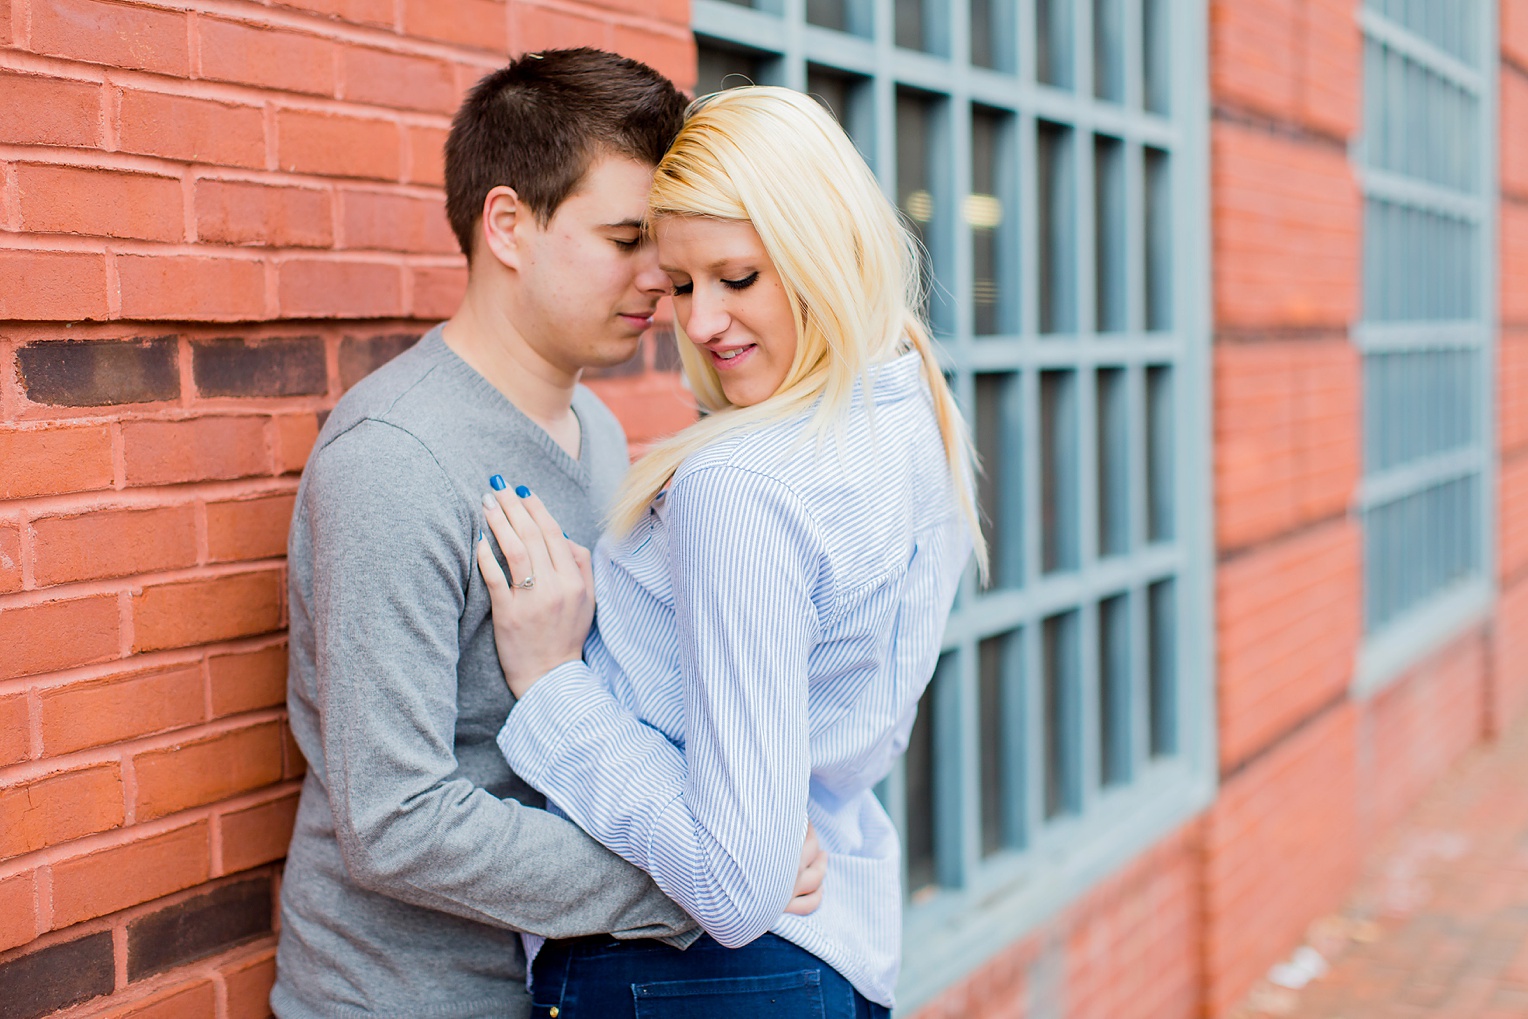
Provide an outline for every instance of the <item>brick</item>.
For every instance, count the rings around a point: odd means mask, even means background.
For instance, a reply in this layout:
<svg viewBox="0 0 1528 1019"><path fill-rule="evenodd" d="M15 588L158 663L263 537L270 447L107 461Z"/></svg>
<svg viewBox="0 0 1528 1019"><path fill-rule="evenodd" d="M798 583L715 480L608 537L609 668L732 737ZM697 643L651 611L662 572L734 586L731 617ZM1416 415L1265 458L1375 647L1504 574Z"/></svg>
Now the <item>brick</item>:
<svg viewBox="0 0 1528 1019"><path fill-rule="evenodd" d="M693 396L685 387L679 375L674 374L646 372L633 377L592 379L588 385L616 414L626 428L633 451L694 423L697 415Z"/></svg>
<svg viewBox="0 0 1528 1019"><path fill-rule="evenodd" d="M126 89L120 99L120 150L127 152L164 157L171 160L262 169L265 165L264 115L261 108L206 99Z"/></svg>
<svg viewBox="0 0 1528 1019"><path fill-rule="evenodd" d="M0 137L15 145L45 145L92 148L99 144L101 129L101 86L94 83L20 73L8 70L0 70Z"/></svg>
<svg viewBox="0 0 1528 1019"><path fill-rule="evenodd" d="M455 313L465 293L467 278L466 267L415 267L410 270L411 300L412 317L425 320L441 320L449 318Z"/></svg>
<svg viewBox="0 0 1528 1019"><path fill-rule="evenodd" d="M1528 280L1528 203L1504 201L1499 204L1499 221L1501 252L1500 278L1504 281ZM1502 286L1501 316L1503 325L1528 325L1528 286Z"/></svg>
<svg viewBox="0 0 1528 1019"><path fill-rule="evenodd" d="M107 426L84 426L15 431L0 431L0 462L8 466L0 474L0 499L6 500L103 489L111 486L113 477L111 432Z"/></svg>
<svg viewBox="0 0 1528 1019"><path fill-rule="evenodd" d="M515 9L518 20L518 44L524 51L533 52L545 49L574 47L588 45L603 45L608 36L608 25L598 19L569 11L529 5L516 5Z"/></svg>
<svg viewBox="0 0 1528 1019"><path fill-rule="evenodd" d="M402 275L399 265L383 262L342 261L293 258L279 265L279 299L282 315L289 317L396 317L402 313Z"/></svg>
<svg viewBox="0 0 1528 1019"><path fill-rule="evenodd" d="M75 234L160 241L180 241L186 237L179 179L117 170L20 163L15 168L22 228L29 233Z"/></svg>
<svg viewBox="0 0 1528 1019"><path fill-rule="evenodd" d="M305 775L307 768L307 763L300 746L297 741L289 726L283 722L284 745L283 750L283 778L288 780L301 778Z"/></svg>
<svg viewBox="0 0 1528 1019"><path fill-rule="evenodd" d="M1230 768L1271 744L1347 688L1361 637L1361 537L1357 525L1345 519L1300 532L1284 540L1261 545L1220 566L1217 581L1219 743L1223 768Z"/></svg>
<svg viewBox="0 0 1528 1019"><path fill-rule="evenodd" d="M277 114L277 134L280 169L329 176L395 180L399 177L401 142L399 126L394 121L282 108Z"/></svg>
<svg viewBox="0 0 1528 1019"><path fill-rule="evenodd" d="M294 792L278 799L224 814L219 819L222 850L222 868L225 873L234 873L282 859L286 856L295 820L299 796Z"/></svg>
<svg viewBox="0 0 1528 1019"><path fill-rule="evenodd" d="M137 818L142 821L213 802L279 782L282 776L282 736L280 722L270 722L134 756Z"/></svg>
<svg viewBox="0 0 1528 1019"><path fill-rule="evenodd" d="M182 12L95 0L51 0L32 9L30 43L35 52L109 66L157 72L183 78L189 75L187 19Z"/></svg>
<svg viewBox="0 0 1528 1019"><path fill-rule="evenodd" d="M335 95L335 45L327 40L305 34L279 31L263 26L243 24L203 16L198 19L200 76L208 79L248 84L270 89L326 96Z"/></svg>
<svg viewBox="0 0 1528 1019"><path fill-rule="evenodd" d="M393 0L274 0L277 6L309 11L360 24L374 25L389 28L395 27L395 6Z"/></svg>
<svg viewBox="0 0 1528 1019"><path fill-rule="evenodd" d="M1499 436L1501 449L1505 452L1516 451L1528 446L1528 328L1502 329L1498 348L1499 356L1497 375L1500 417Z"/></svg>
<svg viewBox="0 0 1528 1019"><path fill-rule="evenodd" d="M633 25L617 23L613 27L611 49L641 61L668 77L682 90L693 90L696 83L697 56L693 34L687 28L671 32L652 31Z"/></svg>
<svg viewBox="0 0 1528 1019"><path fill-rule="evenodd" d="M182 666L134 671L93 681L43 689L39 694L40 720L44 754L51 757L196 724L204 719L204 693L201 667L194 663Z"/></svg>
<svg viewBox="0 0 1528 1019"><path fill-rule="evenodd" d="M1500 35L1503 55L1522 69L1528 70L1528 10L1524 10L1522 5L1509 2L1499 5L1501 16Z"/></svg>
<svg viewBox="0 0 1528 1019"><path fill-rule="evenodd" d="M661 21L680 28L687 28L690 23L691 10L689 0L584 0L583 6L602 9Z"/></svg>
<svg viewBox="0 0 1528 1019"><path fill-rule="evenodd" d="M1361 82L1363 62L1363 43L1357 15L1360 0L1304 0L1299 6L1301 55L1297 88L1297 109L1300 120L1310 128L1346 140L1358 133L1361 102Z"/></svg>
<svg viewBox="0 0 1528 1019"><path fill-rule="evenodd" d="M321 336L303 336L266 338L253 341L240 338L226 338L192 341L193 376L199 395L206 397L285 397L326 393L328 386L325 348Z"/></svg>
<svg viewBox="0 0 1528 1019"><path fill-rule="evenodd" d="M250 416L208 417L176 421L133 421L123 425L127 483L132 486L170 484L194 481L238 478L268 473L269 463L265 435L265 418Z"/></svg>
<svg viewBox="0 0 1528 1019"><path fill-rule="evenodd" d="M96 253L29 250L0 251L0 319L59 321L103 320L108 317L106 266L104 256Z"/></svg>
<svg viewBox="0 0 1528 1019"><path fill-rule="evenodd" d="M35 578L38 585L43 586L187 567L197 563L194 508L188 505L138 510L97 510L81 515L37 518L32 521Z"/></svg>
<svg viewBox="0 0 1528 1019"><path fill-rule="evenodd" d="M391 333L365 336L347 335L342 339L339 352L339 372L342 389L348 390L367 375L414 345L420 337L413 333Z"/></svg>
<svg viewBox="0 0 1528 1019"><path fill-rule="evenodd" d="M112 993L115 972L111 932L103 931L43 948L0 963L0 1001L6 1002L6 1019L36 1019L98 996Z"/></svg>
<svg viewBox="0 0 1528 1019"><path fill-rule="evenodd" d="M266 1019L270 1014L268 999L275 977L275 958L273 953L264 953L253 959L241 960L221 970L227 992L227 1019Z"/></svg>
<svg viewBox="0 0 1528 1019"><path fill-rule="evenodd" d="M1500 103L1499 143L1501 147L1501 189L1505 193L1528 199L1528 75L1507 70L1500 75Z"/></svg>
<svg viewBox="0 0 1528 1019"><path fill-rule="evenodd" d="M115 340L41 340L17 349L17 379L30 402L48 406L91 407L178 400L180 393L177 338L172 335Z"/></svg>
<svg viewBox="0 0 1528 1019"><path fill-rule="evenodd" d="M26 872L0 881L0 952L28 943L38 935L35 878L35 872ZM4 964L0 962L0 974L4 973ZM4 981L4 976L0 976L0 982Z"/></svg>
<svg viewBox="0 0 1528 1019"><path fill-rule="evenodd" d="M143 256L118 255L116 261L120 282L122 315L127 318L214 321L244 321L265 317L265 272L263 263L249 259L155 254Z"/></svg>
<svg viewBox="0 0 1528 1019"><path fill-rule="evenodd" d="M279 557L284 556L295 496L289 493L255 498L207 503L209 558L215 562L222 562Z"/></svg>
<svg viewBox="0 0 1528 1019"><path fill-rule="evenodd" d="M1335 148L1282 137L1234 123L1217 120L1212 129L1212 204L1215 318L1219 328L1285 326L1345 329L1358 312L1361 202L1347 154Z"/></svg>
<svg viewBox="0 0 1528 1019"><path fill-rule="evenodd" d="M288 651L284 643L250 652L208 656L208 664L211 681L212 708L215 717L279 706L285 703Z"/></svg>
<svg viewBox="0 0 1528 1019"><path fill-rule="evenodd" d="M369 249L418 253L456 254L460 250L445 215L444 203L439 197L425 198L380 192L348 191L342 194L344 246L350 249Z"/></svg>
<svg viewBox="0 0 1528 1019"><path fill-rule="evenodd" d="M0 768L31 758L31 717L27 695L23 692L0 697Z"/></svg>
<svg viewBox="0 0 1528 1019"><path fill-rule="evenodd" d="M120 610L114 593L75 599L53 601L22 607L0 608L0 644L7 652L0 659L0 679L8 679L110 660L118 657L120 646Z"/></svg>
<svg viewBox="0 0 1528 1019"><path fill-rule="evenodd" d="M53 867L53 929L101 916L205 882L210 874L210 827L204 820L157 835L139 838L130 828L127 842L56 863Z"/></svg>
<svg viewBox="0 0 1528 1019"><path fill-rule="evenodd" d="M319 422L317 415L310 413L277 416L274 420L276 432L276 446L275 450L276 472L280 474L299 473L304 467L318 436Z"/></svg>
<svg viewBox="0 0 1528 1019"><path fill-rule="evenodd" d="M0 523L0 594L14 592L22 589L23 584L22 556L19 524L12 521Z"/></svg>
<svg viewBox="0 0 1528 1019"><path fill-rule="evenodd" d="M265 570L198 580L149 585L132 597L135 652L182 647L266 633L276 630L281 624L281 572Z"/></svg>
<svg viewBox="0 0 1528 1019"><path fill-rule="evenodd" d="M452 114L460 102L453 65L443 61L368 47L346 47L342 52L343 98L349 101L394 108Z"/></svg>
<svg viewBox="0 0 1528 1019"><path fill-rule="evenodd" d="M508 50L508 5L501 0L456 0L448 5L429 0L404 0L402 28L407 35L443 41L502 54Z"/></svg>
<svg viewBox="0 0 1528 1019"><path fill-rule="evenodd" d="M216 988L211 981L201 978L194 978L189 981L159 991L149 996L126 1003L100 1014L92 1019L208 1019L216 1014Z"/></svg>
<svg viewBox="0 0 1528 1019"><path fill-rule="evenodd" d="M1499 475L1500 523L1499 571L1502 580L1511 581L1528 572L1528 457L1518 456L1501 463Z"/></svg>
<svg viewBox="0 0 1528 1019"><path fill-rule="evenodd" d="M24 783L10 782L0 793L0 857L13 857L118 827L124 822L125 814L120 766L114 763L53 774Z"/></svg>
<svg viewBox="0 0 1528 1019"><path fill-rule="evenodd" d="M250 880L238 881L175 903L129 922L126 927L128 979L135 981L228 949L272 931L272 890L269 875Z"/></svg>
<svg viewBox="0 0 1528 1019"><path fill-rule="evenodd" d="M197 182L195 196L198 239L218 243L256 246L297 247L329 247L333 244L332 200L329 192L313 188L289 187L248 182L204 179Z"/></svg>
<svg viewBox="0 0 1528 1019"><path fill-rule="evenodd" d="M407 124L404 129L404 139L408 155L408 172L404 178L406 182L435 186L444 186L444 147L448 133L446 129Z"/></svg>
<svg viewBox="0 0 1528 1019"><path fill-rule="evenodd" d="M1528 577L1501 588L1493 631L1493 659L1488 721L1494 734L1502 731L1528 708Z"/></svg>

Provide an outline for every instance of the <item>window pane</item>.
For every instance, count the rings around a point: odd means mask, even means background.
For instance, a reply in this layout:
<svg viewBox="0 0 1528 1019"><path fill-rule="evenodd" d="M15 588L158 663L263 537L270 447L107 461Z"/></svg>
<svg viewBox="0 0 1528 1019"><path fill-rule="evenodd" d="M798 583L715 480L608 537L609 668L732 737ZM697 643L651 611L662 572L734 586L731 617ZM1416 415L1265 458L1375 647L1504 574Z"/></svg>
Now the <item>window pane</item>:
<svg viewBox="0 0 1528 1019"><path fill-rule="evenodd" d="M1170 82L1169 78L1168 51L1170 36L1168 24L1170 0L1143 0L1142 19L1142 49L1143 97L1145 108L1149 111L1160 114L1169 114Z"/></svg>
<svg viewBox="0 0 1528 1019"><path fill-rule="evenodd" d="M1014 224L1009 221L1007 174L1002 173L1011 117L983 107L974 107L972 113L972 189L964 204L965 218L971 230L973 273L972 287L974 331L978 336L1016 332L1017 309L1012 278Z"/></svg>
<svg viewBox="0 0 1528 1019"><path fill-rule="evenodd" d="M1131 698L1129 604L1127 596L1121 595L1104 600L1099 607L1099 714L1100 782L1104 787L1128 782L1131 774Z"/></svg>
<svg viewBox="0 0 1528 1019"><path fill-rule="evenodd" d="M1075 192L1072 159L1072 131L1063 126L1041 120L1037 134L1037 204L1039 240L1039 326L1042 333L1070 332L1075 329Z"/></svg>
<svg viewBox="0 0 1528 1019"><path fill-rule="evenodd" d="M839 30L847 30L849 26L849 0L807 0L806 9L806 19L809 24Z"/></svg>
<svg viewBox="0 0 1528 1019"><path fill-rule="evenodd" d="M1095 299L1095 327L1098 332L1117 332L1127 329L1126 264L1127 260L1124 146L1120 139L1097 136L1094 143Z"/></svg>
<svg viewBox="0 0 1528 1019"><path fill-rule="evenodd" d="M1044 784L1044 814L1047 819L1078 810L1080 795L1079 768L1080 734L1078 730L1079 657L1077 615L1073 612L1047 618L1043 624L1043 647L1044 670L1043 698L1045 779Z"/></svg>
<svg viewBox="0 0 1528 1019"><path fill-rule="evenodd" d="M1035 33L1037 81L1066 88L1071 85L1073 64L1071 49L1072 32L1071 13L1072 0L1035 0L1036 29Z"/></svg>
<svg viewBox="0 0 1528 1019"><path fill-rule="evenodd" d="M1123 102L1124 94L1122 0L1093 0L1093 54L1094 94L1099 98L1115 102Z"/></svg>
<svg viewBox="0 0 1528 1019"><path fill-rule="evenodd" d="M1172 370L1167 367L1152 367L1147 370L1146 414L1147 466L1147 535L1151 542L1170 541L1175 537L1174 434L1174 403Z"/></svg>
<svg viewBox="0 0 1528 1019"><path fill-rule="evenodd" d="M1075 373L1068 371L1045 371L1040 376L1040 446L1042 568L1046 572L1074 569L1078 561L1078 507L1077 490L1079 453L1077 439L1075 383Z"/></svg>
<svg viewBox="0 0 1528 1019"><path fill-rule="evenodd" d="M1147 329L1155 331L1172 329L1172 267L1170 181L1167 153L1147 147L1144 151L1144 234L1146 249L1144 253L1145 308Z"/></svg>
<svg viewBox="0 0 1528 1019"><path fill-rule="evenodd" d="M701 43L698 47L698 59L696 95L705 95L726 89L745 85L765 83L765 61L757 56L740 50Z"/></svg>
<svg viewBox="0 0 1528 1019"><path fill-rule="evenodd" d="M1174 581L1164 580L1150 586L1148 590L1148 650L1150 713L1150 749L1153 756L1173 755L1178 749L1177 722L1177 624Z"/></svg>
<svg viewBox="0 0 1528 1019"><path fill-rule="evenodd" d="M976 66L1011 72L1015 68L1014 49L1015 34L1013 21L1017 5L1011 0L969 0L971 63Z"/></svg>
<svg viewBox="0 0 1528 1019"><path fill-rule="evenodd" d="M982 852L985 857L1005 847L1019 847L1023 841L1023 733L1022 638L1018 630L985 640L980 644L979 709L981 787Z"/></svg>
<svg viewBox="0 0 1528 1019"><path fill-rule="evenodd" d="M1098 549L1101 556L1108 557L1126 553L1129 546L1129 476L1130 436L1128 426L1128 407L1125 369L1107 368L1097 372L1096 413L1098 520Z"/></svg>
<svg viewBox="0 0 1528 1019"><path fill-rule="evenodd" d="M976 403L975 426L977 449L982 469L978 481L978 494L991 563L990 585L995 589L1018 587L1023 583L1021 412L1019 377L1016 373L984 374L976 375Z"/></svg>
<svg viewBox="0 0 1528 1019"><path fill-rule="evenodd" d="M915 723L912 729L904 761L906 798L905 813L906 860L908 889L913 894L936 883L934 804L934 692L932 684L920 699Z"/></svg>
<svg viewBox="0 0 1528 1019"><path fill-rule="evenodd" d="M866 108L865 80L841 73L812 65L807 68L806 91L826 106L863 154L869 151L872 133Z"/></svg>
<svg viewBox="0 0 1528 1019"><path fill-rule="evenodd" d="M938 112L938 100L910 90L898 90L896 104L897 203L929 259L924 268L928 278L937 278L941 256L944 204L935 177L936 116ZM938 287L930 287L928 312L936 327L949 329L949 305L938 297Z"/></svg>
<svg viewBox="0 0 1528 1019"><path fill-rule="evenodd" d="M944 53L946 49L943 27L939 20L948 16L947 3L933 0L894 0L894 39L897 47L933 53Z"/></svg>

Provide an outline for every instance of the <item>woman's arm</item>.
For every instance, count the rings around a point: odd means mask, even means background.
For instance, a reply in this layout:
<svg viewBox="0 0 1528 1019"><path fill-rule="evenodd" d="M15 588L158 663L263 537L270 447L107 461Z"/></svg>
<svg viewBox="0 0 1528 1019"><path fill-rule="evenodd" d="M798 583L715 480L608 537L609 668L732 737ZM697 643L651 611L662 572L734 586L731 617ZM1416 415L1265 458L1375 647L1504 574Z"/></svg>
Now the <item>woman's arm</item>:
<svg viewBox="0 0 1528 1019"><path fill-rule="evenodd" d="M686 710L686 744L684 752L614 702L605 681L582 662L563 663L529 688L499 735L499 744L511 766L599 841L646 871L723 945L745 945L773 925L790 899L805 836L808 783L807 658L819 635L818 607L827 574L820 532L798 497L773 478L720 466L688 474L669 492L668 545ZM619 605L604 604L600 611L622 611Z"/></svg>

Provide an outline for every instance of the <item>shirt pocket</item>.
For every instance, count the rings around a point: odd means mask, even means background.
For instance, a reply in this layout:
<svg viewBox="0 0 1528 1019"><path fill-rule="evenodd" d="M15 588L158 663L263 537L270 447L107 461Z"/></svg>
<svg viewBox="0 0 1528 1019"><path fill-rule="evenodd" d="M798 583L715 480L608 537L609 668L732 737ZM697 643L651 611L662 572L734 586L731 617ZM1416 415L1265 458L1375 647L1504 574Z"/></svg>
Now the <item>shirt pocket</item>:
<svg viewBox="0 0 1528 1019"><path fill-rule="evenodd" d="M610 566L628 577L651 596L666 605L672 605L672 585L668 562L666 529L658 516L652 512L627 535L609 543Z"/></svg>
<svg viewBox="0 0 1528 1019"><path fill-rule="evenodd" d="M731 1019L825 1019L825 1008L821 991L821 973L815 969L774 974L659 982L632 985L636 1019L715 1019L721 1015Z"/></svg>

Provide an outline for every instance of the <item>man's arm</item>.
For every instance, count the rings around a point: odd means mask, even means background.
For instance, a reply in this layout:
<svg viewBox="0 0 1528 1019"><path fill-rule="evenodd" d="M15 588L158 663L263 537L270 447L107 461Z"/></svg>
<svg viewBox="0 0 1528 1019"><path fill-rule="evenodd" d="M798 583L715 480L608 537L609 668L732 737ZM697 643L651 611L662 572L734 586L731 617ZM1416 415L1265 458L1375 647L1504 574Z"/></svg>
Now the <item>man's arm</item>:
<svg viewBox="0 0 1528 1019"><path fill-rule="evenodd" d="M499 926L555 938L605 932L664 937L692 926L690 919L641 873L565 820L511 800L503 801L454 773L459 619L464 609L474 525L430 452L411 435L385 423L366 421L323 448L311 464L305 503L313 560L312 620L316 651L316 684L329 795L342 857L353 880L362 886L416 905Z"/></svg>

